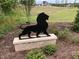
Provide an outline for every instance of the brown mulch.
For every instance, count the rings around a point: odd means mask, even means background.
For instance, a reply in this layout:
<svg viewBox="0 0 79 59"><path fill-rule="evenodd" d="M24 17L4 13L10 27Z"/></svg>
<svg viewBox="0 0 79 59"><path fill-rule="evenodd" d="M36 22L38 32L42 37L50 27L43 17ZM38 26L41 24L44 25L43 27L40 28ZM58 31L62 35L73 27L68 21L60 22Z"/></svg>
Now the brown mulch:
<svg viewBox="0 0 79 59"><path fill-rule="evenodd" d="M13 30L13 31L6 34L5 37L4 36L1 40L0 38L0 59L26 59L25 55L26 53L26 51L18 52L15 51L13 44L13 39L15 36L19 36L18 35L17 31L19 31L19 29L15 30L17 29ZM69 41L61 40L57 40L57 44L58 48L56 53L55 54L51 56L47 56L47 59L73 59L72 54L73 56L74 52L79 50L79 45L77 44L70 43ZM55 26L62 26L62 23L60 23ZM51 28L51 27L52 26L48 27ZM79 34L75 34L78 35L79 35ZM66 23L65 22L65 24L66 24ZM74 35L74 34L73 33L73 35Z"/></svg>

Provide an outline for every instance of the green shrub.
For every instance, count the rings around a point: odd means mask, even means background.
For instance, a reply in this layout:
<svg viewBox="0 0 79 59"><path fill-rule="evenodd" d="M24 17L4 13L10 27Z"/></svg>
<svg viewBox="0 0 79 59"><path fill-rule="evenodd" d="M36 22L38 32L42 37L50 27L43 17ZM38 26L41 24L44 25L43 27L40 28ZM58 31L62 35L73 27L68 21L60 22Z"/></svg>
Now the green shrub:
<svg viewBox="0 0 79 59"><path fill-rule="evenodd" d="M26 55L27 59L46 59L46 57L41 50L37 49L31 51Z"/></svg>
<svg viewBox="0 0 79 59"><path fill-rule="evenodd" d="M4 36L4 33L0 31L0 38Z"/></svg>
<svg viewBox="0 0 79 59"><path fill-rule="evenodd" d="M19 18L14 16L14 15L2 15L0 16L0 37L3 37L6 33L10 32L11 30L13 30L14 27L16 27L16 25L18 25L18 24L22 24L23 22L25 22L25 19L23 19L22 17L20 17ZM17 21L17 19L19 20ZM22 18L20 19L20 18Z"/></svg>
<svg viewBox="0 0 79 59"><path fill-rule="evenodd" d="M73 31L78 32L79 32L79 23L76 24L76 22L73 27Z"/></svg>
<svg viewBox="0 0 79 59"><path fill-rule="evenodd" d="M6 23L5 23L1 25L0 28L0 37L3 37L5 34L13 29L13 25Z"/></svg>
<svg viewBox="0 0 79 59"><path fill-rule="evenodd" d="M20 17L16 19L16 23L19 24L24 24L27 19L24 17Z"/></svg>
<svg viewBox="0 0 79 59"><path fill-rule="evenodd" d="M59 31L58 34L58 38L61 39L66 39L68 37L69 33L69 29L65 28L63 31Z"/></svg>
<svg viewBox="0 0 79 59"><path fill-rule="evenodd" d="M75 19L73 27L73 31L78 32L79 32L79 10L78 12Z"/></svg>
<svg viewBox="0 0 79 59"><path fill-rule="evenodd" d="M5 19L4 21L4 16L0 16L0 25L4 23Z"/></svg>
<svg viewBox="0 0 79 59"><path fill-rule="evenodd" d="M53 27L52 32L53 33L56 35L58 35L58 31L55 27L54 29Z"/></svg>
<svg viewBox="0 0 79 59"><path fill-rule="evenodd" d="M71 40L72 43L79 43L79 37L75 36L76 37L72 37Z"/></svg>
<svg viewBox="0 0 79 59"><path fill-rule="evenodd" d="M52 55L56 52L57 48L56 45L55 45L50 44L46 46L42 49L45 54L48 55Z"/></svg>
<svg viewBox="0 0 79 59"><path fill-rule="evenodd" d="M74 58L72 59L79 59L79 52L78 52L73 56Z"/></svg>

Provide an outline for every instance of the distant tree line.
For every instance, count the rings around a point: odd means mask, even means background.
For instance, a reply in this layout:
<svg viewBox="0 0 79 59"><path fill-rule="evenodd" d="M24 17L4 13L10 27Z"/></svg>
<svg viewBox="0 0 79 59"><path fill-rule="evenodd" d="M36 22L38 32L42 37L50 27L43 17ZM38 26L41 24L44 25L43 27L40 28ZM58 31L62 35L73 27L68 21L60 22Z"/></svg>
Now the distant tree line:
<svg viewBox="0 0 79 59"><path fill-rule="evenodd" d="M79 3L77 3L77 0L73 0L73 3L68 3L68 0L60 0L62 1L56 0L55 3L52 3L49 5L54 6L65 7L69 6L70 7L79 7Z"/></svg>
<svg viewBox="0 0 79 59"><path fill-rule="evenodd" d="M56 5L57 4L61 3L62 4L67 4L69 0L60 0L62 1L58 0L55 0ZM78 1L76 0L72 0L74 4Z"/></svg>
<svg viewBox="0 0 79 59"><path fill-rule="evenodd" d="M72 3L68 3L66 4L49 4L52 6L63 7L79 7L79 3L74 3L76 4Z"/></svg>

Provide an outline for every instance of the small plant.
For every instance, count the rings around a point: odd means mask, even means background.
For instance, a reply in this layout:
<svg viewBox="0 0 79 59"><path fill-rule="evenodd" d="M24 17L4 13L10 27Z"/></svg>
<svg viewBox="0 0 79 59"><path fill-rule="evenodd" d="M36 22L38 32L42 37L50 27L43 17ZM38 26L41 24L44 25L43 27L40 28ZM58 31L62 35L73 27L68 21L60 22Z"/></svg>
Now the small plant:
<svg viewBox="0 0 79 59"><path fill-rule="evenodd" d="M46 59L46 57L41 50L37 49L31 51L26 55L27 59Z"/></svg>
<svg viewBox="0 0 79 59"><path fill-rule="evenodd" d="M59 39L66 39L69 34L69 29L65 28L63 31L59 31L58 34Z"/></svg>
<svg viewBox="0 0 79 59"><path fill-rule="evenodd" d="M52 55L56 52L57 48L56 45L55 45L50 44L46 46L42 49L45 54L48 55Z"/></svg>
<svg viewBox="0 0 79 59"><path fill-rule="evenodd" d="M79 53L78 51L74 57L73 55L74 58L72 59L79 59Z"/></svg>
<svg viewBox="0 0 79 59"><path fill-rule="evenodd" d="M72 43L79 43L79 37L75 36L77 37L73 37L71 40Z"/></svg>

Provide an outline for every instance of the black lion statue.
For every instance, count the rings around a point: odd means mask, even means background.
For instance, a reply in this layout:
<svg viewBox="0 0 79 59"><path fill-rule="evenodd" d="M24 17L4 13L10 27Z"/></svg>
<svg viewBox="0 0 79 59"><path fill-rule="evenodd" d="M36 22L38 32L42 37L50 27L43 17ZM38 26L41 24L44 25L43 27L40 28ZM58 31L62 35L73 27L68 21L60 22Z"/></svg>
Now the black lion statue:
<svg viewBox="0 0 79 59"><path fill-rule="evenodd" d="M37 20L37 24L33 25L26 26L26 27L21 29L24 30L22 32L19 36L19 39L21 39L21 36L24 35L28 34L28 37L31 38L30 34L32 33L30 32L35 32L36 33L36 37L39 37L39 34L42 33L46 34L47 36L51 36L47 33L48 23L45 21L48 20L49 16L43 12L39 14L36 20Z"/></svg>

